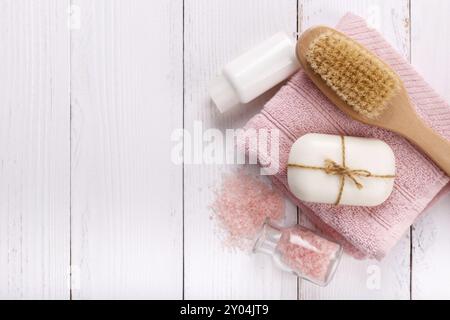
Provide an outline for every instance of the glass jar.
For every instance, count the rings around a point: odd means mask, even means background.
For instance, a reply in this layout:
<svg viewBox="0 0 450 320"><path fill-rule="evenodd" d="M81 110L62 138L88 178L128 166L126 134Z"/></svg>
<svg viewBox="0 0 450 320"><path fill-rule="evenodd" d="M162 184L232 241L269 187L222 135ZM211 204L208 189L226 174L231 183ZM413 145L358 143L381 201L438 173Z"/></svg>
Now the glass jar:
<svg viewBox="0 0 450 320"><path fill-rule="evenodd" d="M319 235L309 229L299 225L291 226L293 227L282 228L266 222L258 235L254 246L253 251L270 255L278 266L283 270L291 272L300 277L321 286L326 286L332 278L336 269L342 254L342 247L338 244Z"/></svg>

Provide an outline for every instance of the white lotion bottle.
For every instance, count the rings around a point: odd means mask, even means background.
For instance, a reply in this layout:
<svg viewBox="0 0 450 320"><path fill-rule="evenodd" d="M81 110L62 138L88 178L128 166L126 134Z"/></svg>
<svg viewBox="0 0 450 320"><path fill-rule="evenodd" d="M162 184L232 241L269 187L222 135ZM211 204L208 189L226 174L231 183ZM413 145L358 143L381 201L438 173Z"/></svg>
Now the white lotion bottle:
<svg viewBox="0 0 450 320"><path fill-rule="evenodd" d="M298 70L300 66L296 58L294 41L284 33L278 33L243 54L226 65L218 77L211 81L209 89L210 95L220 112L222 113L240 104L249 102L286 79Z"/></svg>

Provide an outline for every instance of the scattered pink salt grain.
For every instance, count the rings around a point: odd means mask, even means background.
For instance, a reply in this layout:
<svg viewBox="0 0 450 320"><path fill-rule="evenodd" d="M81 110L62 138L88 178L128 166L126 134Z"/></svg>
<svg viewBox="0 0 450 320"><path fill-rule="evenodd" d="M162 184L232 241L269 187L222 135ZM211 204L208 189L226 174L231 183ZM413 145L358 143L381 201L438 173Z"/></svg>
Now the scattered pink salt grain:
<svg viewBox="0 0 450 320"><path fill-rule="evenodd" d="M267 219L274 221L279 221L283 218L285 210L284 200L283 196L260 178L249 174L242 169L235 172L224 175L221 187L216 193L216 197L211 207L214 213L213 216L217 223L224 233L225 238L224 241L226 245L232 248L237 248L248 252L252 247L256 236L261 229Z"/></svg>
<svg viewBox="0 0 450 320"><path fill-rule="evenodd" d="M337 262L340 257L341 249L339 245L324 238L307 229L297 225L291 228L287 228L283 230L280 240L277 246L281 256L281 260L295 272L299 275L312 281L318 283L326 284L333 272Z"/></svg>

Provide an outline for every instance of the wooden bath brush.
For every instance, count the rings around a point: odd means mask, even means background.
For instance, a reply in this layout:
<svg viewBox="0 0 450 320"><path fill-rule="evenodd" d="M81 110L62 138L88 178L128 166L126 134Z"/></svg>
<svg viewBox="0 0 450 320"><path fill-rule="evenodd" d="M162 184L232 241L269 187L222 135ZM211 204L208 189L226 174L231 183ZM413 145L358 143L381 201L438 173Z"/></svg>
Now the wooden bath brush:
<svg viewBox="0 0 450 320"><path fill-rule="evenodd" d="M354 119L367 124L383 128L398 133L417 146L435 162L446 174L450 176L450 142L427 126L416 113L400 77L385 63L375 55L358 43L336 30L323 26L319 26L305 31L298 41L296 51L298 59L305 72L320 90L342 111Z"/></svg>

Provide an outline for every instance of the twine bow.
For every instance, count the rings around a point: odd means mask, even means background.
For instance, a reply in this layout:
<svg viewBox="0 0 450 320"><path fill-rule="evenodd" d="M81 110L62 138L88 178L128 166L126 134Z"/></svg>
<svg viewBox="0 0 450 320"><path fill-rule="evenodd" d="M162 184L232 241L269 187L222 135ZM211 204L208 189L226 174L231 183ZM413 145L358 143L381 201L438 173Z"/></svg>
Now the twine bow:
<svg viewBox="0 0 450 320"><path fill-rule="evenodd" d="M337 164L336 162L332 160L326 159L323 167L313 166L309 166L298 164L288 164L288 167L292 167L304 169L320 170L325 172L326 174L340 176L340 186L339 191L335 205L339 204L341 200L345 184L346 178L350 179L355 184L358 189L361 189L365 186L356 178L359 177L388 178L394 178L396 175L376 175L367 170L357 169L351 169L346 166L346 154L345 141L344 136L341 136L342 158L342 165Z"/></svg>

